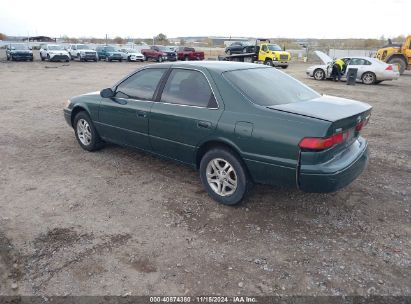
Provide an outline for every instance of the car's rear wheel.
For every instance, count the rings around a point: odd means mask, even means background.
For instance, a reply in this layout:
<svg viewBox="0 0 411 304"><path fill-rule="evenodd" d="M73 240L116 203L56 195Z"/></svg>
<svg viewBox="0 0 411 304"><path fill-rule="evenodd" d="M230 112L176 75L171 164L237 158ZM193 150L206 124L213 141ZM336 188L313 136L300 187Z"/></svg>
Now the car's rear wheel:
<svg viewBox="0 0 411 304"><path fill-rule="evenodd" d="M187 56L185 56L184 59L185 61L189 61L189 57Z"/></svg>
<svg viewBox="0 0 411 304"><path fill-rule="evenodd" d="M273 63L271 59L266 59L264 63L265 65L269 66L273 66Z"/></svg>
<svg viewBox="0 0 411 304"><path fill-rule="evenodd" d="M160 64L163 60L161 56L159 56L157 60Z"/></svg>
<svg viewBox="0 0 411 304"><path fill-rule="evenodd" d="M200 165L200 177L203 185L209 196L218 202L227 205L234 205L240 203L246 194L251 184L244 166L234 153L225 148L215 148L208 151L201 160Z"/></svg>
<svg viewBox="0 0 411 304"><path fill-rule="evenodd" d="M321 80L325 79L325 73L323 69L322 69L319 68L314 71L313 76L315 80Z"/></svg>
<svg viewBox="0 0 411 304"><path fill-rule="evenodd" d="M90 117L86 112L82 111L77 114L74 119L74 125L75 135L78 142L82 148L88 151L94 151L100 149L102 146L102 142L94 126Z"/></svg>
<svg viewBox="0 0 411 304"><path fill-rule="evenodd" d="M374 73L370 72L365 72L362 76L362 80L363 84L370 85L375 83L376 81L376 77Z"/></svg>
<svg viewBox="0 0 411 304"><path fill-rule="evenodd" d="M226 54L227 52L227 55L232 55L232 51L231 50L227 50Z"/></svg>

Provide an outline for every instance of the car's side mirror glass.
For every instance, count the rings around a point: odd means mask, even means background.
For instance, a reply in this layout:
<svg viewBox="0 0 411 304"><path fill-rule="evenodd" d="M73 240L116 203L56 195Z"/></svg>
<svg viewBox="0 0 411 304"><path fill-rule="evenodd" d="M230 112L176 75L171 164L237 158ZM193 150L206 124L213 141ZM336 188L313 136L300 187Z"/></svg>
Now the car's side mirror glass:
<svg viewBox="0 0 411 304"><path fill-rule="evenodd" d="M101 90L100 95L101 97L106 98L110 98L114 97L115 93L114 92L111 88L108 88Z"/></svg>

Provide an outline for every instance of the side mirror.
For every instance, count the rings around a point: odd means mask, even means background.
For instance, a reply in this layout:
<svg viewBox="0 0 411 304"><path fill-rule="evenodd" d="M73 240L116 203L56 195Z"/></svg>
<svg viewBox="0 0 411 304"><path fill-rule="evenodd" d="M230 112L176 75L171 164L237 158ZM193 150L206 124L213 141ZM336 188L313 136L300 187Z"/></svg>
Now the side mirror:
<svg viewBox="0 0 411 304"><path fill-rule="evenodd" d="M100 91L100 96L104 98L111 98L115 96L114 92L111 88L107 88Z"/></svg>

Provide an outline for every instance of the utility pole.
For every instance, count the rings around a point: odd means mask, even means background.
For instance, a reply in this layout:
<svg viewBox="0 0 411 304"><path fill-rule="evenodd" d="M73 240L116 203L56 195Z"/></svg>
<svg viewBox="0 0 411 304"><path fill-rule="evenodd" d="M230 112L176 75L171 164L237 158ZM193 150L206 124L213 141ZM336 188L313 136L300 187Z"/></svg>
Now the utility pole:
<svg viewBox="0 0 411 304"><path fill-rule="evenodd" d="M105 42L106 40L106 44L107 46L108 35L106 33Z"/></svg>

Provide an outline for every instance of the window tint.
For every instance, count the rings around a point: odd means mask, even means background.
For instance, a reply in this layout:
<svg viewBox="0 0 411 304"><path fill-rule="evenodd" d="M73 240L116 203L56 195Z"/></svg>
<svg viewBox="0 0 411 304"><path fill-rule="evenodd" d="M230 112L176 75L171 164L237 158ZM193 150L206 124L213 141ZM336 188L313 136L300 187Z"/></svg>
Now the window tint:
<svg viewBox="0 0 411 304"><path fill-rule="evenodd" d="M180 104L203 107L217 108L217 104L208 82L204 75L200 72L192 70L174 69L171 73L162 94L161 101L164 102L176 104Z"/></svg>
<svg viewBox="0 0 411 304"><path fill-rule="evenodd" d="M321 96L316 92L292 77L274 68L267 68L257 68L231 71L223 73L223 76L236 88L256 104L263 106L270 106L298 102L308 100Z"/></svg>
<svg viewBox="0 0 411 304"><path fill-rule="evenodd" d="M267 51L267 47L268 46L264 45L263 44L262 49L265 53Z"/></svg>
<svg viewBox="0 0 411 304"><path fill-rule="evenodd" d="M129 98L141 100L152 100L156 89L166 69L148 69L138 72L121 83L117 88L116 93L116 97L123 98Z"/></svg>
<svg viewBox="0 0 411 304"><path fill-rule="evenodd" d="M360 58L352 58L350 62L350 65L371 65L371 62L368 61L364 59Z"/></svg>

